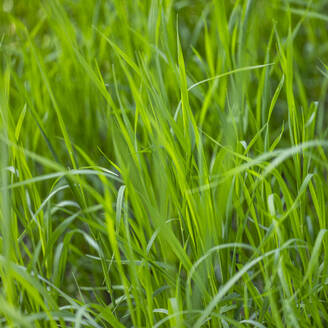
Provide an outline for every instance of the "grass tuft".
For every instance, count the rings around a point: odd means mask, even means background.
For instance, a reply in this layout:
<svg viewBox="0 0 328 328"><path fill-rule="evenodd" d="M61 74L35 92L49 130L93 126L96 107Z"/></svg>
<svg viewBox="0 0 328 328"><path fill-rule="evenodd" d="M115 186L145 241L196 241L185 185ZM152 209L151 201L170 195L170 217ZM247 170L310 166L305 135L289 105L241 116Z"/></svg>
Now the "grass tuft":
<svg viewBox="0 0 328 328"><path fill-rule="evenodd" d="M327 157L327 118L328 62L327 1L323 0L212 0L144 0L22 1L4 0L0 5L0 327L76 327L219 327L328 327L328 320Z"/></svg>

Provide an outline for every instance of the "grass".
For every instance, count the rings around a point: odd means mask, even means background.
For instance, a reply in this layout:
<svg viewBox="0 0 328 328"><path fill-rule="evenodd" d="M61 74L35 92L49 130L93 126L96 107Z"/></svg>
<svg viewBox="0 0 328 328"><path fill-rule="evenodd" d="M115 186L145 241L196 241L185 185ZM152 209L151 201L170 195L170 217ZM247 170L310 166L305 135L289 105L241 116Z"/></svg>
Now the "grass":
<svg viewBox="0 0 328 328"><path fill-rule="evenodd" d="M189 0L82 0L23 1L2 0L0 18L0 327L97 327L280 327L327 327L328 323L327 148L328 30L327 2L323 0L215 0L211 1Z"/></svg>

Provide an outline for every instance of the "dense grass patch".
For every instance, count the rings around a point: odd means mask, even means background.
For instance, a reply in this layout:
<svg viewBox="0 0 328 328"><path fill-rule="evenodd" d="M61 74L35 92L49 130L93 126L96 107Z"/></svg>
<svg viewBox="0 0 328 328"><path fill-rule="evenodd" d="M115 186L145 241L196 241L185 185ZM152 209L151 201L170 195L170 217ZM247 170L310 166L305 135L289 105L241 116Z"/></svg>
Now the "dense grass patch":
<svg viewBox="0 0 328 328"><path fill-rule="evenodd" d="M3 0L0 4L0 319L0 327L260 327L328 327L328 322L327 154L328 8L326 0L51 0Z"/></svg>

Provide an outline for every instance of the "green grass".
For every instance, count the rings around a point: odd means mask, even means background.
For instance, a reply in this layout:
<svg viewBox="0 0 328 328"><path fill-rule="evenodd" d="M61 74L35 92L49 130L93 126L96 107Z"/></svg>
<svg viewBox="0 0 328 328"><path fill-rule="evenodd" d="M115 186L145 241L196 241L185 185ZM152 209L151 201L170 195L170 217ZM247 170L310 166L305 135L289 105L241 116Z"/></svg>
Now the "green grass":
<svg viewBox="0 0 328 328"><path fill-rule="evenodd" d="M328 327L328 218L327 159L328 9L326 0L60 0L3 0L0 6L0 327L97 327L259 327Z"/></svg>

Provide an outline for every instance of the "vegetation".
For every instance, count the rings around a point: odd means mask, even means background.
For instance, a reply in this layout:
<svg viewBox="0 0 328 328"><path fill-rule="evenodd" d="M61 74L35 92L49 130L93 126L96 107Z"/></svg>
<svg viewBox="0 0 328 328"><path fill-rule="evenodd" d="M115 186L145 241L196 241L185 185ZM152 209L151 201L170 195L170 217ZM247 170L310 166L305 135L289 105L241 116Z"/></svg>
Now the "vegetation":
<svg viewBox="0 0 328 328"><path fill-rule="evenodd" d="M223 327L328 327L328 255L327 222L328 218L327 159L327 107L328 3L324 0L65 0L2 0L0 7L0 327Z"/></svg>

